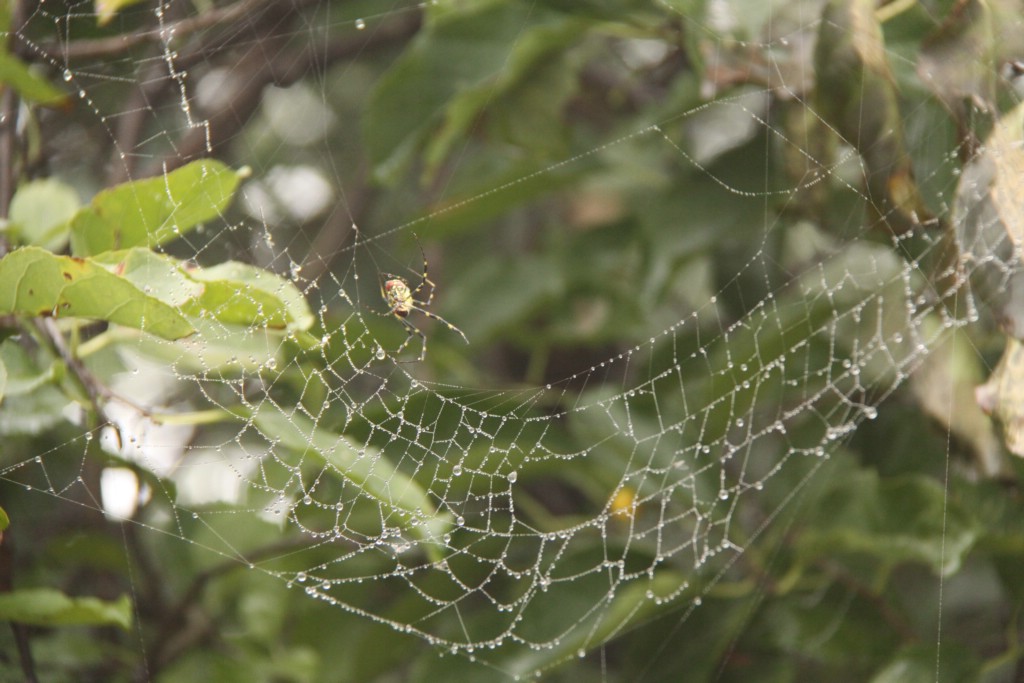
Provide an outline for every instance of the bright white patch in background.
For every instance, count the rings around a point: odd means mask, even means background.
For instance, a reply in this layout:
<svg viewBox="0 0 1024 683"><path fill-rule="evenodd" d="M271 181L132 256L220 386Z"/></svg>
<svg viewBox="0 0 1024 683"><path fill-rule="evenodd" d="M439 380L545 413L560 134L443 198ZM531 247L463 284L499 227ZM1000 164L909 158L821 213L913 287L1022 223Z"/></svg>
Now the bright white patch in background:
<svg viewBox="0 0 1024 683"><path fill-rule="evenodd" d="M335 115L324 103L320 95L309 86L301 82L287 88L268 87L265 92L263 102L263 112L271 129L288 145L308 145L321 140L327 136L336 119Z"/></svg>
<svg viewBox="0 0 1024 683"><path fill-rule="evenodd" d="M324 211L333 199L333 187L318 169L306 165L293 167L275 166L268 174L266 180L278 200L295 219L302 221L310 220Z"/></svg>
<svg viewBox="0 0 1024 683"><path fill-rule="evenodd" d="M138 464L159 477L168 477L175 471L193 437L194 427L190 425L172 425L162 424L140 413L137 406L147 409L154 406L163 406L177 387L177 382L163 367L126 353L122 359L132 370L117 376L112 386L113 393L131 400L135 405L128 405L120 401L110 401L104 406L105 415L116 428L107 427L101 434L101 444L106 450ZM101 482L104 512L113 517L129 517L139 502L139 483L133 471L120 468L109 468L103 471Z"/></svg>
<svg viewBox="0 0 1024 683"><path fill-rule="evenodd" d="M183 505L190 506L220 502L237 503L242 500L248 477L255 468L258 458L237 446L221 447L205 451L200 450L191 452L174 476L177 487L178 498L177 502Z"/></svg>
<svg viewBox="0 0 1024 683"><path fill-rule="evenodd" d="M101 443L106 450L138 464L159 477L173 479L176 485L176 504L191 505L219 502L238 503L243 497L243 482L256 466L258 458L236 445L204 449L193 443L195 431L193 426L162 424L139 413L136 408L113 400L105 406L107 416L120 432L120 444L114 430L108 427L101 436ZM127 353L123 355L126 365L135 369L119 376L112 387L116 395L128 397L140 407L164 406L177 391L177 381L146 360ZM135 473L125 468L107 468L103 473L101 482L104 511L111 517L130 518L140 501L140 486ZM148 498L147 489L143 487L143 498Z"/></svg>
<svg viewBox="0 0 1024 683"><path fill-rule="evenodd" d="M285 215L299 222L309 221L321 214L330 206L334 198L334 190L331 184L317 168L302 164L301 166L275 166L268 172L263 180L257 180L246 184L243 190L243 205L249 215L269 224L279 223Z"/></svg>
<svg viewBox="0 0 1024 683"><path fill-rule="evenodd" d="M275 200L270 191L262 181L256 180L245 183L241 190L242 206L248 215L268 225L280 223L283 219L282 213L279 209Z"/></svg>
<svg viewBox="0 0 1024 683"><path fill-rule="evenodd" d="M700 110L691 115L685 124L691 154L696 162L702 165L708 164L723 153L740 147L764 129L759 119L763 120L768 103L768 95L762 89L745 93L722 104L722 106Z"/></svg>
<svg viewBox="0 0 1024 683"><path fill-rule="evenodd" d="M228 107L235 94L235 83L230 69L224 68L217 68L209 71L199 80L195 90L195 100L201 110L208 112L218 111Z"/></svg>
<svg viewBox="0 0 1024 683"><path fill-rule="evenodd" d="M652 67L661 63L669 52L669 45L662 40L642 39L634 39L621 42L619 52L626 65L633 69L643 69Z"/></svg>
<svg viewBox="0 0 1024 683"><path fill-rule="evenodd" d="M712 30L717 32L728 33L734 31L739 22L735 14L731 5L721 0L710 0L706 12L706 18L708 27Z"/></svg>
<svg viewBox="0 0 1024 683"><path fill-rule="evenodd" d="M135 472L127 468L105 468L101 474L100 483L103 511L108 517L116 519L129 519L134 515L139 503L139 482Z"/></svg>

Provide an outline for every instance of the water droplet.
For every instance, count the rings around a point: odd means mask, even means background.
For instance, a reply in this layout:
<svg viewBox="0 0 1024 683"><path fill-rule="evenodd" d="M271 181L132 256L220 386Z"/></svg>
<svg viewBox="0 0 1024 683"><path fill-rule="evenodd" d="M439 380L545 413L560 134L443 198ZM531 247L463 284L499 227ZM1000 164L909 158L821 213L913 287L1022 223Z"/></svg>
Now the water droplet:
<svg viewBox="0 0 1024 683"><path fill-rule="evenodd" d="M72 72L70 70L66 69L63 72L63 77L64 81L69 82L72 80L73 76Z"/></svg>
<svg viewBox="0 0 1024 683"><path fill-rule="evenodd" d="M462 474L463 470L461 465L457 464L453 467L452 471L452 475L455 476L459 476Z"/></svg>
<svg viewBox="0 0 1024 683"><path fill-rule="evenodd" d="M386 352L382 347L378 346L375 352L375 357L379 360L383 360L386 356Z"/></svg>
<svg viewBox="0 0 1024 683"><path fill-rule="evenodd" d="M359 18L355 20L355 28L358 30L364 30L366 26L366 25L365 21L361 18Z"/></svg>
<svg viewBox="0 0 1024 683"><path fill-rule="evenodd" d="M511 471L507 476L508 481L511 483L515 483L518 479L518 475L516 471Z"/></svg>

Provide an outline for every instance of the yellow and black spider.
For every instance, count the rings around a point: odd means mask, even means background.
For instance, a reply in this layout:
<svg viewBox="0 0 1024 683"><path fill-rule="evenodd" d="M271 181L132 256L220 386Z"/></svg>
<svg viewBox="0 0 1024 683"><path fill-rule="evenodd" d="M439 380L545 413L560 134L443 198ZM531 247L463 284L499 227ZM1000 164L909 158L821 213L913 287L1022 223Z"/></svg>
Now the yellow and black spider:
<svg viewBox="0 0 1024 683"><path fill-rule="evenodd" d="M422 343L419 361L423 361L426 357L427 343L426 335L406 318L413 311L417 311L425 316L436 320L444 324L451 330L458 333L468 345L469 340L461 330L438 315L427 310L433 299L436 286L428 277L428 263L418 237L414 234L423 262L422 280L412 289L403 277L390 273L381 273L381 295L390 309L386 313L374 312L384 316L393 316L399 320L407 330L408 336L394 353L395 358L408 346L414 335L419 335ZM425 286L429 288L429 294L425 302L414 298Z"/></svg>

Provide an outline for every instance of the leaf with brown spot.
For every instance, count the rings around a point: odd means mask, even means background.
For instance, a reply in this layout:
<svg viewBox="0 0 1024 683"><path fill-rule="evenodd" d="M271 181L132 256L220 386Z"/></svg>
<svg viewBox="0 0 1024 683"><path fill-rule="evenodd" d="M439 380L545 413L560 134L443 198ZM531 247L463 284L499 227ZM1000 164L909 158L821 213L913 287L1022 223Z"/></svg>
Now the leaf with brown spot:
<svg viewBox="0 0 1024 683"><path fill-rule="evenodd" d="M27 316L77 317L101 320L139 329L167 339L178 339L192 334L194 329L189 321L175 308L145 293L128 281L87 260L55 255L40 247L25 247L9 253L0 260L0 313Z"/></svg>

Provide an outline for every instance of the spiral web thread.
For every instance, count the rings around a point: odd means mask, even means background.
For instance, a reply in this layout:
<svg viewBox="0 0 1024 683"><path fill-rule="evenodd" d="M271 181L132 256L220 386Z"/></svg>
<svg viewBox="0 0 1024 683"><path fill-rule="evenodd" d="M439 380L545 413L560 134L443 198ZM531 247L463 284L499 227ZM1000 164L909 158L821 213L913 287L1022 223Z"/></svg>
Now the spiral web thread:
<svg viewBox="0 0 1024 683"><path fill-rule="evenodd" d="M167 505L133 522L252 567L333 606L417 636L444 652L479 659L509 674L530 673L528 657L507 665L507 652L554 650L568 658L601 644L645 614L676 610L683 619L695 608L864 420L873 420L890 394L907 381L941 340L979 318L965 281L973 261L924 272L942 246L925 231L880 242L861 231L842 242L823 243L786 284L774 287L739 320L725 320L717 303L766 257L763 247L726 287L676 322L583 371L545 386L520 388L467 387L424 375L421 364L395 362L392 343L373 336L382 325L368 309L383 310L371 277L381 258L419 272L415 252L387 255L385 236L429 235L430 216L371 234L356 231L355 243L330 255L345 266L309 280L302 261L307 245L285 243L270 224L254 220L181 238L195 261L243 246L283 271L311 302L322 334L318 348L296 355L286 335L251 328L246 349L218 348L216 323L198 339L181 344L145 339L126 345L114 391L138 391L140 378L152 388L142 402L179 411L245 407L245 419L201 428L159 425L127 408L110 410L128 439L119 447L110 431L86 433L80 440L84 463L87 442L98 436L106 447L175 482L178 488L148 491ZM844 167L857 163L853 151L829 167L767 119L753 103L773 93L766 90L711 102L553 163L541 176L641 143L663 148L728 189L738 201L764 204L830 181L870 204ZM117 140L119 124L134 117L161 121L163 133L115 153L153 167L179 139L209 140L209 126L193 105L202 59L174 51L173 24L162 19L169 3L158 4L163 52L135 63L138 109L106 111L105 89L122 84L121 63L54 64L98 124ZM665 131L697 117L740 115L759 134L803 157L809 170L802 184L778 190L740 188L714 176ZM569 517L545 516L530 493L567 468L596 468L610 474L594 505ZM55 474L51 461L63 447L7 465L1 475L59 500L80 500L82 477ZM275 555L252 557L234 544L229 529L241 519L296 540ZM92 3L72 4L71 15L52 15L41 2L30 21L60 28L80 15L92 16ZM176 82L177 100L147 103L146 89L164 78ZM411 619L400 621L366 595L400 595ZM300 396L321 395L321 401L283 401L285 376L304 378ZM533 178L529 175L442 210L454 212ZM539 604L560 603L559 620L537 619ZM426 332L432 343L447 332L437 324ZM1012 276L1014 259L1000 265ZM776 226L762 226L766 242Z"/></svg>

